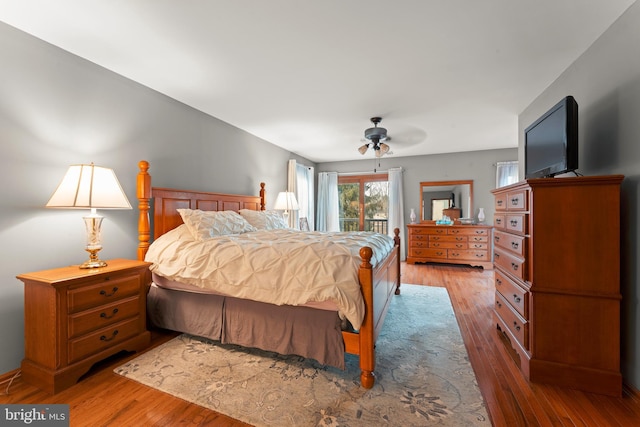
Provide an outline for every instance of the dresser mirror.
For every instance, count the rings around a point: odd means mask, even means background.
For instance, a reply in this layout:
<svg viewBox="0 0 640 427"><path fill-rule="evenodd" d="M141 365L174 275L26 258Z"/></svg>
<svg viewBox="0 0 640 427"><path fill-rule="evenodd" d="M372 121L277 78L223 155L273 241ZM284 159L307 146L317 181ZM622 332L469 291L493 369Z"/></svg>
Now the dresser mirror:
<svg viewBox="0 0 640 427"><path fill-rule="evenodd" d="M453 219L462 218L469 218L474 216L473 205L473 180L457 180L453 181L438 181L420 182L420 222L431 222L440 219L445 214Z"/></svg>

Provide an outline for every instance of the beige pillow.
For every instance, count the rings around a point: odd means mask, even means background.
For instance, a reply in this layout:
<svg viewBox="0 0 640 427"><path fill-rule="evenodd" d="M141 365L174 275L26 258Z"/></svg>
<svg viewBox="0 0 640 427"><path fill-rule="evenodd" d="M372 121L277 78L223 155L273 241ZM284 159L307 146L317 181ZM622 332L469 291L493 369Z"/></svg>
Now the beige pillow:
<svg viewBox="0 0 640 427"><path fill-rule="evenodd" d="M289 228L284 219L283 215L279 211L269 210L261 211L242 209L239 212L247 221L250 224L258 230L268 230Z"/></svg>
<svg viewBox="0 0 640 427"><path fill-rule="evenodd" d="M256 231L256 228L252 226L240 215L233 211L208 211L185 209L178 209L183 221L193 236L197 240L205 240L213 237L232 234L238 234L251 231Z"/></svg>

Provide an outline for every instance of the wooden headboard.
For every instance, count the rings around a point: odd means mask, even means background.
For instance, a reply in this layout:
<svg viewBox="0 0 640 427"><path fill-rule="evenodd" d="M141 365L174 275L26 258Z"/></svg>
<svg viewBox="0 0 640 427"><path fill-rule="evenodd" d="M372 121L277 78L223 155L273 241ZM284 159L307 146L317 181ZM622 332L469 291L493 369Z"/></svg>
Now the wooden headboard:
<svg viewBox="0 0 640 427"><path fill-rule="evenodd" d="M151 187L151 176L148 172L150 164L144 160L138 162L139 170L137 177L137 196L139 203L138 238L139 239L137 258L143 261L149 246L151 234L151 225L153 225L153 237L154 239L184 223L177 209L196 209L212 211L232 210L237 212L241 209L260 210L265 210L266 205L265 198L265 183L260 183L260 196L228 194ZM151 199L153 199L153 223L150 222L150 213Z"/></svg>

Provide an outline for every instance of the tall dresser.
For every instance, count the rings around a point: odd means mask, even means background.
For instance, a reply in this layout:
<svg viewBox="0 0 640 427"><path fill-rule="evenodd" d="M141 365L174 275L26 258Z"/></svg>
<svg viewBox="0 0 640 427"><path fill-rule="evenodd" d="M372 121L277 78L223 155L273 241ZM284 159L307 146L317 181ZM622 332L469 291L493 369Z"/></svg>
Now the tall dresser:
<svg viewBox="0 0 640 427"><path fill-rule="evenodd" d="M436 225L432 223L408 224L408 250L407 263L413 264L417 262L433 262L459 264L467 264L475 266L480 266L486 269L490 269L494 266L491 262L491 226L483 225Z"/></svg>
<svg viewBox="0 0 640 427"><path fill-rule="evenodd" d="M495 198L494 234L495 294L494 320L498 329L502 331L515 351L521 371L530 380L615 396L621 396L620 351L620 188L623 175L586 177L531 179L491 191Z"/></svg>

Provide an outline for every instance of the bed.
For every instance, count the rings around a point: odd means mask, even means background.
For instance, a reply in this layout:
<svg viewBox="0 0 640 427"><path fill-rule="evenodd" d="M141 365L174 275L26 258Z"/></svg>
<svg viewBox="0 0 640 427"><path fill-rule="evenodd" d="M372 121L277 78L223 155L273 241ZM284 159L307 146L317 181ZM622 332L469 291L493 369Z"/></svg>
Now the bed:
<svg viewBox="0 0 640 427"><path fill-rule="evenodd" d="M362 317L357 320L357 328L342 311L342 307L323 306L323 302L313 301L307 304L275 304L198 288L186 280L180 281L162 271L159 262L151 267L153 280L147 295L150 322L155 326L244 346L260 348L282 354L296 354L336 366L344 365L344 353L358 355L361 373L360 380L363 388L372 388L375 382L375 345L392 297L400 293L399 232L397 228L389 250L385 255L373 250L374 245L362 245L357 252L360 259L353 268L359 295L363 303ZM188 235L182 215L191 210L209 212L246 211L266 212L265 184L261 183L259 196L216 193L152 187L149 162L143 160L138 163L137 194L139 205L138 234L138 260L146 260L158 244L173 235ZM269 238L274 240L284 233L295 234L289 230L266 230L242 234L248 239L254 235L271 233ZM298 232L307 243L292 243L306 247L321 233ZM274 338L275 346L264 342L275 331L286 331L287 337L282 339ZM225 243L236 244L239 237L233 235ZM345 272L343 268L332 273L338 277ZM161 253L171 250L163 248ZM343 361L335 360L341 356Z"/></svg>

